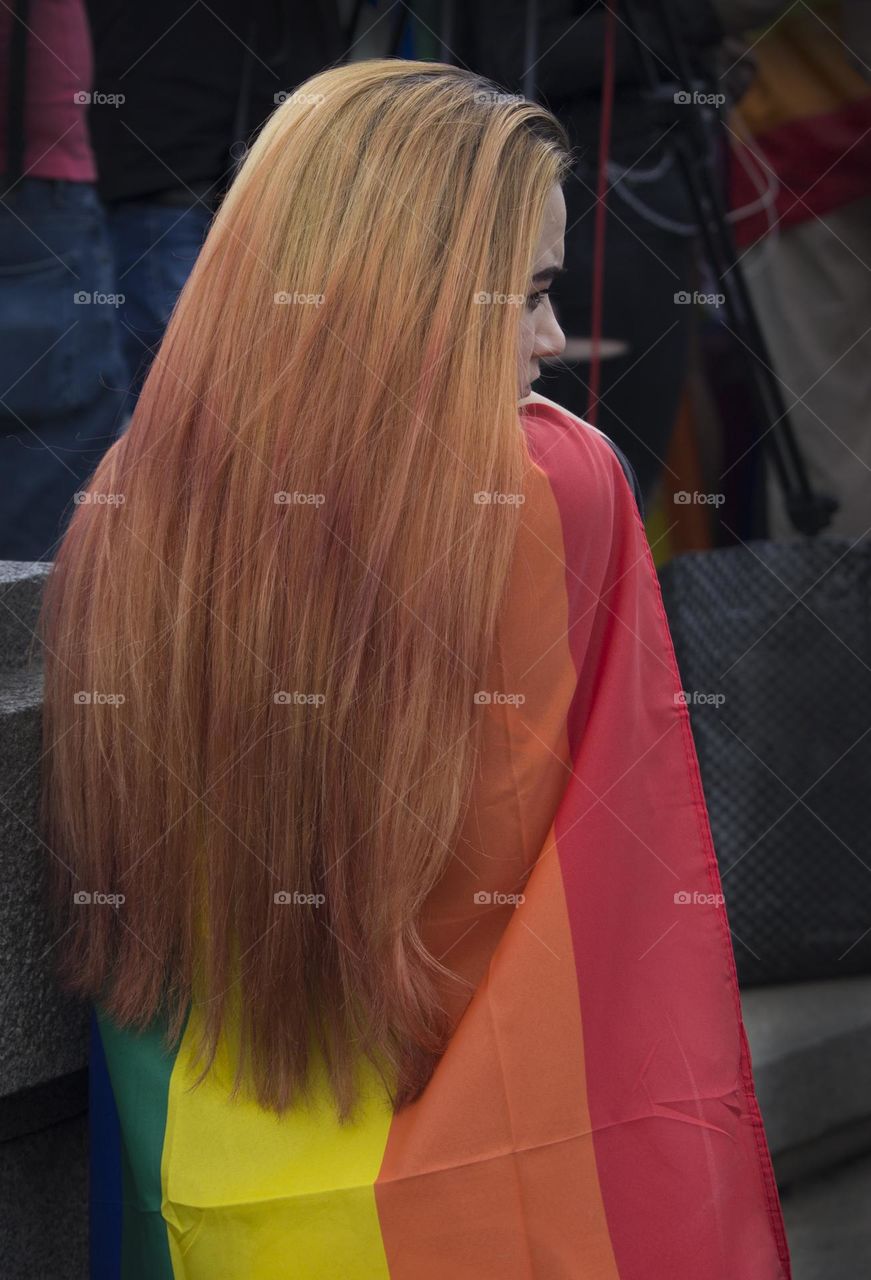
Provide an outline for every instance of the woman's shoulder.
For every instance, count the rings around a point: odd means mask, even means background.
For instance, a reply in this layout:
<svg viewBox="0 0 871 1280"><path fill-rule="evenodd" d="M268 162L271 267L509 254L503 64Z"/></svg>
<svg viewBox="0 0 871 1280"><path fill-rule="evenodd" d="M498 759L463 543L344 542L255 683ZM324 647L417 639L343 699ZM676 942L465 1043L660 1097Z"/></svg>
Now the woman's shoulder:
<svg viewBox="0 0 871 1280"><path fill-rule="evenodd" d="M581 418L563 406L535 391L530 391L524 398L518 401L518 407L527 415L531 412L533 416L544 415L566 420L596 434L600 438L607 439L604 433L592 424Z"/></svg>
<svg viewBox="0 0 871 1280"><path fill-rule="evenodd" d="M607 434L559 404L536 392L531 392L518 403L533 461L553 475L558 472L565 476L568 469L576 482L584 477L600 492L603 480L607 487L617 481L616 460L634 497L640 516L644 518L643 497L635 471L626 455ZM586 459L587 466L572 466L573 459Z"/></svg>

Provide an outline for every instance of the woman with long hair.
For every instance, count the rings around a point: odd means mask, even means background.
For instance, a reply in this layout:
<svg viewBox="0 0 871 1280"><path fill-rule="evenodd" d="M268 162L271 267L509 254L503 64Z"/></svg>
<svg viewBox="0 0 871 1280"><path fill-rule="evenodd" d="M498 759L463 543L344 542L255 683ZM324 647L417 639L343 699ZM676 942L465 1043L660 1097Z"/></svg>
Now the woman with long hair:
<svg viewBox="0 0 871 1280"><path fill-rule="evenodd" d="M43 619L46 659L44 819L63 982L94 1003L91 1112L92 1276L188 1280L285 1278L781 1280L790 1274L780 1209L751 1075L726 918L690 730L644 528L620 459L605 436L531 391L541 361L563 346L546 290L562 266L567 139L550 113L468 72L440 64L381 59L332 69L310 79L269 119L222 204L151 369L129 429L104 457L71 523L48 582Z"/></svg>

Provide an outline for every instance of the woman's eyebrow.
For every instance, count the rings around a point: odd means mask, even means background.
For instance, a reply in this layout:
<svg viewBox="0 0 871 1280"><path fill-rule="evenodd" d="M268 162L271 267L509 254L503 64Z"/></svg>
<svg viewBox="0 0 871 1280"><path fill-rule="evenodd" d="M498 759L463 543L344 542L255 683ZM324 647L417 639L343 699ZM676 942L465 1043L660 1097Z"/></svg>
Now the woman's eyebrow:
<svg viewBox="0 0 871 1280"><path fill-rule="evenodd" d="M567 269L563 266L555 266L543 268L534 274L532 278L533 283L541 281L547 278L553 279L566 273Z"/></svg>

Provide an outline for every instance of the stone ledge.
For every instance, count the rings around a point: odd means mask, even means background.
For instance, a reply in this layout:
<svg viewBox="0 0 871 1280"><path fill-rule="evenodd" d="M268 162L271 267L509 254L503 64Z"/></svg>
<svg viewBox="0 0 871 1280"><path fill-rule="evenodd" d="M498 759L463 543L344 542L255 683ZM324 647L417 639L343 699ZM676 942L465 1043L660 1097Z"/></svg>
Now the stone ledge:
<svg viewBox="0 0 871 1280"><path fill-rule="evenodd" d="M0 976L0 1096L7 1096L82 1069L87 1063L87 1007L59 991L54 975L52 950L57 939L52 937L46 916L44 894L46 859L52 855L39 835L37 818L42 750L42 675L38 652L34 653L33 635L49 565L0 562L0 695L0 948L5 959Z"/></svg>
<svg viewBox="0 0 871 1280"><path fill-rule="evenodd" d="M50 563L44 562L29 563L0 560L0 672L23 668L41 659L35 635L44 584L51 567Z"/></svg>

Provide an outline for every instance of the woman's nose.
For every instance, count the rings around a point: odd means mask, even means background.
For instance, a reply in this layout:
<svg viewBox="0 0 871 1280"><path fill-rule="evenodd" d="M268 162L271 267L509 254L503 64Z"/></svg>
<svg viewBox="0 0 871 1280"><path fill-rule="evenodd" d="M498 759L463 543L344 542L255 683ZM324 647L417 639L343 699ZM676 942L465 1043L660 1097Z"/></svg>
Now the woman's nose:
<svg viewBox="0 0 871 1280"><path fill-rule="evenodd" d="M566 343L565 335L551 311L537 331L533 351L533 358L554 358L559 356L563 353Z"/></svg>

